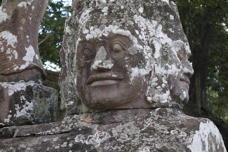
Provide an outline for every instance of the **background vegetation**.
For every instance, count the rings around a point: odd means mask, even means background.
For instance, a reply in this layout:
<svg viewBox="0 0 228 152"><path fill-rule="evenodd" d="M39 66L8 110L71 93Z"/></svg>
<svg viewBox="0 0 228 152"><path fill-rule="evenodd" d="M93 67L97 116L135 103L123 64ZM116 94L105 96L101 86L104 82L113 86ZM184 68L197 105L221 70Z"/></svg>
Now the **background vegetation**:
<svg viewBox="0 0 228 152"><path fill-rule="evenodd" d="M57 0L53 1L49 1L49 4L45 14L40 28L39 39L39 47L40 53L42 57L43 62L48 61L50 61L58 65L60 64L59 53L60 48L61 50L61 45L63 37L64 26L66 18L68 18L70 14L70 7L72 6L67 5L66 1L60 0Z"/></svg>
<svg viewBox="0 0 228 152"><path fill-rule="evenodd" d="M179 10L183 26L191 47L192 54L191 58L195 72L191 80L190 98L190 102L188 106L195 107L193 113L200 115L205 112L209 110L216 114L220 117L227 121L228 103L228 59L228 30L227 26L228 16L228 1L226 0L176 0Z"/></svg>
<svg viewBox="0 0 228 152"><path fill-rule="evenodd" d="M191 59L195 73L191 79L190 92L190 100L188 104L185 108L185 112L192 115L207 117L213 120L219 128L226 142L228 139L228 26L228 0L175 0L177 4L182 22L184 30L188 38L191 47L192 53ZM59 56L58 54L61 47L65 19L70 15L70 7L61 0L50 1L41 26L39 39L40 41L39 45L40 51L43 61L50 61L59 65Z"/></svg>

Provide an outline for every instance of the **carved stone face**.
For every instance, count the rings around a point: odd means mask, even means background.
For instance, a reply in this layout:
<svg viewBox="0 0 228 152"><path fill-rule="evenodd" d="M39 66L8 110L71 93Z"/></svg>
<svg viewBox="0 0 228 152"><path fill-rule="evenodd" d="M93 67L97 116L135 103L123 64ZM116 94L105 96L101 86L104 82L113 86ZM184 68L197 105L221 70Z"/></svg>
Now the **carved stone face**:
<svg viewBox="0 0 228 152"><path fill-rule="evenodd" d="M146 1L131 0L128 2L121 0L110 1L84 0L78 0L77 9L73 14L72 18L66 28L66 37L64 43L62 59L67 63L62 70L62 91L64 94L61 99L72 114L75 109L81 112L87 112L83 107L83 104L92 109L119 109L124 108L128 109L132 108L171 107L175 104L182 104L188 100L189 79L193 72L192 66L188 60L190 54L190 50L188 42L182 28L176 6L172 1L158 1L154 0Z"/></svg>
<svg viewBox="0 0 228 152"><path fill-rule="evenodd" d="M96 39L81 41L78 47L77 57L78 55L77 63L81 70L81 76L79 76L77 81L79 86L81 95L84 103L87 107L94 109L106 109L129 108L145 108L151 106L146 102L144 100L146 87L145 78L143 77L138 77L133 80L130 80L130 76L129 74L128 67L139 62L143 62L143 58L140 58L140 53L138 60L133 61L129 60L132 56L129 49L131 49L132 43L128 37L116 34L112 34L107 37L103 37L99 39Z"/></svg>
<svg viewBox="0 0 228 152"><path fill-rule="evenodd" d="M190 55L186 50L182 49L180 49L180 50L177 55L178 55L177 57L179 60L182 67L181 71L176 75L173 75L169 76L170 86L172 96L176 101L177 102L187 102L189 99L189 92L188 94L190 82L190 77L191 77L193 73L193 69L191 64L188 60L188 59Z"/></svg>

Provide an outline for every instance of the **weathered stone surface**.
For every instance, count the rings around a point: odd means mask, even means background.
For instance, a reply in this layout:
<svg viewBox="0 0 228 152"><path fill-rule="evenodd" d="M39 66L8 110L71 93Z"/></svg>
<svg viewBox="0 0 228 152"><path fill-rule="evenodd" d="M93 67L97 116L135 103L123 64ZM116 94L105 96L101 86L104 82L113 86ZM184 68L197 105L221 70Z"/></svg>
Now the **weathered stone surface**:
<svg viewBox="0 0 228 152"><path fill-rule="evenodd" d="M161 108L160 109L150 110L129 110L113 111L70 116L66 117L63 121L49 124L44 124L31 126L13 127L4 128L0 129L0 134L1 138L6 138L0 140L0 151L3 152L45 151L58 152L84 152L88 151L93 152L226 152L222 138L218 130L210 120L202 118L198 119L188 116L177 110Z"/></svg>
<svg viewBox="0 0 228 152"><path fill-rule="evenodd" d="M94 102L90 100L85 101L86 97L91 96L95 91L89 94L91 87L86 83L89 76L94 74L115 73L119 73L124 75L124 81L129 85L128 89L139 87L137 93L133 91L127 95L125 92L117 93L121 89L121 82L119 82L115 90L116 94L123 94L117 97L129 97L138 93L141 94L141 101L136 105L121 105L121 107L117 105L105 106L106 109L144 108L171 107L178 104L180 106L187 102L188 98L189 78L193 72L193 70L188 58L191 53L187 39L183 31L176 5L172 0L145 0L141 1L135 0L75 0L73 3L73 11L72 15L66 24L63 46L60 57L61 57L62 69L60 76L60 82L62 109L66 108L68 114L83 112L90 110L96 110L104 105L97 103L98 106L89 107L88 102ZM121 38L118 39L120 45L123 44L126 48L119 51L125 53L113 53L115 49L112 44L112 35L117 36L121 36L127 38L130 42L129 44ZM90 52L98 52L100 47L103 46L110 56L107 57L113 61L103 61L103 58L94 58L99 56ZM100 59L96 63L103 63L103 71L93 71L98 64L95 64L96 59ZM106 87L102 92L105 94L111 94ZM144 86L140 87L136 85L139 79ZM135 99L130 100L132 103L140 101ZM123 69L116 68L121 65ZM148 104L145 106L141 105ZM119 103L127 102L125 101Z"/></svg>
<svg viewBox="0 0 228 152"><path fill-rule="evenodd" d="M0 106L1 125L20 125L24 124L43 123L47 122L56 121L58 116L59 109L58 100L58 93L55 89L44 86L39 82L31 81L26 82L24 81L17 82L0 82L0 92L3 96L1 97Z"/></svg>
<svg viewBox="0 0 228 152"><path fill-rule="evenodd" d="M23 78L27 78L28 81L40 74L44 74L44 72L39 54L38 47L38 34L40 23L44 14L48 1L46 0L16 0L18 1L11 0L1 1L0 12L0 82L7 81L11 81L26 80L24 79L19 79L22 77L14 75L26 70L33 69L34 71L26 74L22 74Z"/></svg>
<svg viewBox="0 0 228 152"><path fill-rule="evenodd" d="M188 98L189 77L193 72L188 57L190 53L189 45L182 29L175 3L168 0L146 0L142 1L134 0L75 0L73 4L73 14L66 24L64 41L61 53L61 60L63 65L60 82L62 103L62 109L67 109L67 115L63 121L37 125L4 127L0 129L0 152L31 152L41 151L62 152L183 152L226 152L222 138L216 126L209 119L190 117L177 110ZM116 70L125 74L125 87L124 91L117 94L121 87L121 81L112 89L105 81L106 85L96 82L97 90L100 89L100 93L96 95L96 90L93 88L92 92L98 100L94 102L85 98L87 92L79 91L86 88L92 78L96 81L102 80L110 80L110 76ZM42 119L50 116L48 109L51 104L47 104L39 99L38 112L32 109L32 113L37 116L41 116L46 115ZM135 98L131 101L137 105L132 104L119 107L124 96L129 100L128 95L135 95L136 94L141 95L140 101ZM84 75L91 74L106 74L102 79L98 76L92 77L86 81ZM10 87L4 87L2 93L6 99L10 88L15 88L10 85ZM138 77L145 86L139 87L140 91L137 92L137 83ZM127 92L132 86L136 91L131 93ZM26 106L26 102L22 99L21 107ZM115 66L120 65L120 60L122 68L115 68ZM88 49L87 44L93 46ZM99 68L103 69L92 73ZM41 96L38 90L37 97ZM86 61L87 57L93 58ZM100 96L105 96L102 101ZM86 43L80 48L84 41ZM96 52L90 56L92 51ZM142 106L144 102L148 105ZM86 67L88 71L83 71ZM25 88L29 88L29 83ZM107 94L112 95L107 98ZM122 100L117 100L120 96ZM118 101L116 106L114 101ZM114 81L108 81L109 84ZM108 105L109 101L113 103ZM32 84L32 88L36 85ZM142 91L141 88L146 89Z"/></svg>
<svg viewBox="0 0 228 152"><path fill-rule="evenodd" d="M41 21L47 6L49 0L2 0L0 8L0 123L5 125L18 124L23 124L37 122L49 122L52 116L49 114L50 107L55 108L54 104L52 105L47 105L58 100L56 99L49 99L57 95L55 91L47 88L38 83L32 82L33 81L41 81L41 76L45 76L45 72L40 57L38 47L38 33ZM46 97L50 95L50 97Z"/></svg>
<svg viewBox="0 0 228 152"><path fill-rule="evenodd" d="M73 3L73 11L72 15L66 24L65 33L61 54L62 70L60 76L61 104L61 108L66 110L70 123L64 122L61 129L55 128L50 131L45 131L42 135L49 134L51 136L28 137L24 138L25 147L40 151L48 150L40 148L45 144L38 142L47 140L49 151L77 151L83 152L88 151L111 152L204 152L226 152L222 138L216 126L208 119L190 117L175 109L174 107L182 107L184 103L188 101L189 78L193 72L192 66L188 59L191 53L187 39L183 31L176 5L173 1L168 0L76 0ZM14 143L12 139L7 139L5 143ZM138 98L134 98L128 99L136 94ZM80 115L69 116L72 114L79 114L84 113ZM113 74L119 79L119 81L114 78ZM61 133L62 129L68 133ZM11 146L18 147L18 143ZM124 83L124 89L120 86ZM31 139L33 143L28 143ZM162 109L150 110L156 108ZM107 110L111 110L108 112L103 112Z"/></svg>

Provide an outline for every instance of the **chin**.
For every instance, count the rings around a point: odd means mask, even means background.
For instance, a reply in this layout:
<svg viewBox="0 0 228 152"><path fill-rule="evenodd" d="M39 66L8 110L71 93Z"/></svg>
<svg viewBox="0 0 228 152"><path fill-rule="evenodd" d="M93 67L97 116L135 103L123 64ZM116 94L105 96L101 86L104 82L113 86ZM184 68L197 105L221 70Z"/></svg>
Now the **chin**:
<svg viewBox="0 0 228 152"><path fill-rule="evenodd" d="M189 99L189 92L188 94L189 89L187 88L186 88L182 90L181 89L180 100L187 103Z"/></svg>
<svg viewBox="0 0 228 152"><path fill-rule="evenodd" d="M183 102L187 102L189 99L189 82L179 80L175 80L172 82L173 86L170 91L171 91L172 97L176 100L183 103Z"/></svg>
<svg viewBox="0 0 228 152"><path fill-rule="evenodd" d="M179 101L183 103L187 103L189 99L188 88L178 88L180 89L176 89L173 93L173 96Z"/></svg>
<svg viewBox="0 0 228 152"><path fill-rule="evenodd" d="M117 107L120 107L130 102L128 100L127 103L125 99L121 100L122 99L116 99L115 97L111 98L107 98L106 96L105 98L99 97L101 98L96 98L89 101L91 102L84 101L86 106L92 109L103 110L113 109L117 109Z"/></svg>
<svg viewBox="0 0 228 152"><path fill-rule="evenodd" d="M131 88L127 87L124 87L124 85L120 86L114 85L112 86L94 87L88 87L87 91L85 91L84 98L85 96L84 104L88 107L92 109L115 109L116 107L120 107L132 101L133 101L134 96L132 96L133 94Z"/></svg>

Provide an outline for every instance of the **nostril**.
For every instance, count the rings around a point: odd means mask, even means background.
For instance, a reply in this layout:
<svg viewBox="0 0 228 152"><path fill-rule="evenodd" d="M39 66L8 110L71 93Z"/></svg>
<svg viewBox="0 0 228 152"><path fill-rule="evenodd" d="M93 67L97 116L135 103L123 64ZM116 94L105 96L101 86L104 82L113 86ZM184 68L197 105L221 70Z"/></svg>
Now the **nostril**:
<svg viewBox="0 0 228 152"><path fill-rule="evenodd" d="M184 75L190 78L193 74L193 70L187 69L189 70L185 70L183 73Z"/></svg>
<svg viewBox="0 0 228 152"><path fill-rule="evenodd" d="M100 70L104 71L111 70L113 66L113 64L111 60L111 59L107 60L103 60L105 61L101 60L95 60L91 67L91 70Z"/></svg>
<svg viewBox="0 0 228 152"><path fill-rule="evenodd" d="M194 74L190 72L184 74L189 77L189 78Z"/></svg>

